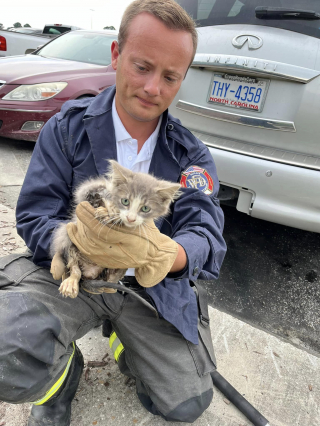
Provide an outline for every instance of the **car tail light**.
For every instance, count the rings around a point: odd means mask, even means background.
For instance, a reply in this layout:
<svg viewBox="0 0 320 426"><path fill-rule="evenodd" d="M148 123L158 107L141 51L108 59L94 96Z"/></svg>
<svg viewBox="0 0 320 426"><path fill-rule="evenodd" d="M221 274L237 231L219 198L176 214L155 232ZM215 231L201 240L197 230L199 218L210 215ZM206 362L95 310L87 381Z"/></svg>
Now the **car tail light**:
<svg viewBox="0 0 320 426"><path fill-rule="evenodd" d="M4 36L0 36L0 51L7 51L7 47L6 38Z"/></svg>

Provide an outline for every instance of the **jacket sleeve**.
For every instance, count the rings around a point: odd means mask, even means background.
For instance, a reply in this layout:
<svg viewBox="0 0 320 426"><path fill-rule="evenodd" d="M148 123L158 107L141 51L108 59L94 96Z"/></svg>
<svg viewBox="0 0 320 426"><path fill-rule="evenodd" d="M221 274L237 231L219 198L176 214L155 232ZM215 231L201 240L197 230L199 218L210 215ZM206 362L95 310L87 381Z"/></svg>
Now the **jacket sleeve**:
<svg viewBox="0 0 320 426"><path fill-rule="evenodd" d="M72 171L72 167L65 153L63 138L58 120L54 115L46 124L42 130L37 141L25 179L19 197L16 210L17 232L24 240L29 249L33 252L33 262L41 266L50 267L49 254L49 250L51 235L55 227L62 221L68 221L68 213L71 195Z"/></svg>
<svg viewBox="0 0 320 426"><path fill-rule="evenodd" d="M224 223L224 216L217 196L219 189L219 183L214 162L208 148L204 146L197 157L189 162L185 170L192 166L197 166L207 172L211 177L213 181L213 188L212 193L208 195L199 189L195 188L183 188L183 194L174 204L172 222L172 238L185 249L187 255L188 261L187 267L179 273L169 275L169 277L179 279L187 277L192 280L199 279L210 280L218 278L220 269L226 252L226 245L222 235Z"/></svg>

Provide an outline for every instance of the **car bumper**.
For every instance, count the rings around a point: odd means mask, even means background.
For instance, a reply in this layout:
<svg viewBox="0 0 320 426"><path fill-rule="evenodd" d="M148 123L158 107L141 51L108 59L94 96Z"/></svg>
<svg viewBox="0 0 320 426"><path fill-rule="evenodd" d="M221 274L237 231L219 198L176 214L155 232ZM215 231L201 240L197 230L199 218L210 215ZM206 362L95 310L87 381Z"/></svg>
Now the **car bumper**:
<svg viewBox="0 0 320 426"><path fill-rule="evenodd" d="M237 209L254 217L273 222L309 231L320 233L320 175L319 171L261 159L240 154L220 149L209 147L217 167L218 175L221 184L235 188L239 190L239 197L237 203Z"/></svg>
<svg viewBox="0 0 320 426"><path fill-rule="evenodd" d="M36 141L41 129L34 131L21 131L22 125L28 121L41 121L45 123L59 110L58 108L46 107L31 105L33 107L17 105L11 105L9 106L1 103L0 108L0 123L2 122L0 129L0 137L10 138L19 140Z"/></svg>

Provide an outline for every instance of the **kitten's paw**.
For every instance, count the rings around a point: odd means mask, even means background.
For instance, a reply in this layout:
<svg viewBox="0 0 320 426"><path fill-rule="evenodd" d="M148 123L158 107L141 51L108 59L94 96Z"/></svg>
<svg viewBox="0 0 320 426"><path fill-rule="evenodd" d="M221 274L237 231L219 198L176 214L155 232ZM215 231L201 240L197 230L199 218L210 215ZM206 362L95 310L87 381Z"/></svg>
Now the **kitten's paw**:
<svg viewBox="0 0 320 426"><path fill-rule="evenodd" d="M117 217L119 215L119 211L113 203L112 204L109 200L107 201L106 202L106 208L110 217Z"/></svg>
<svg viewBox="0 0 320 426"><path fill-rule="evenodd" d="M70 277L69 277L62 282L59 288L59 291L62 295L64 297L76 298L79 292L79 283L78 279Z"/></svg>
<svg viewBox="0 0 320 426"><path fill-rule="evenodd" d="M60 280L65 272L66 272L66 266L63 260L59 254L57 253L56 253L53 258L51 263L51 267L50 272L55 280Z"/></svg>

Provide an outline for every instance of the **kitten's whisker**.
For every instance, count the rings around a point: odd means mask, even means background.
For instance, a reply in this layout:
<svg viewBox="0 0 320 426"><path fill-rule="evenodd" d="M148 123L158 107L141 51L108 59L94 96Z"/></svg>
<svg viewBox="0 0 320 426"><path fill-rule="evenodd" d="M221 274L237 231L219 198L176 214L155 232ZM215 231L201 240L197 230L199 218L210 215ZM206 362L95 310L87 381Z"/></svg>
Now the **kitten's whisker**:
<svg viewBox="0 0 320 426"><path fill-rule="evenodd" d="M101 226L98 232L98 239L99 239L101 231L103 230L104 226L102 223Z"/></svg>
<svg viewBox="0 0 320 426"><path fill-rule="evenodd" d="M112 217L107 220L106 219L106 223L115 222L119 219L120 215L119 215Z"/></svg>
<svg viewBox="0 0 320 426"><path fill-rule="evenodd" d="M109 229L108 234L110 232L112 228L117 224L115 223L114 222L110 228L108 225Z"/></svg>
<svg viewBox="0 0 320 426"><path fill-rule="evenodd" d="M167 219L163 217L163 221L164 220L168 223L172 230L172 225Z"/></svg>
<svg viewBox="0 0 320 426"><path fill-rule="evenodd" d="M99 220L98 223L95 224L93 228L94 231L95 227L100 225L100 224ZM98 218L95 217L93 218L92 219L89 223L90 224L92 224L90 223L94 221Z"/></svg>

